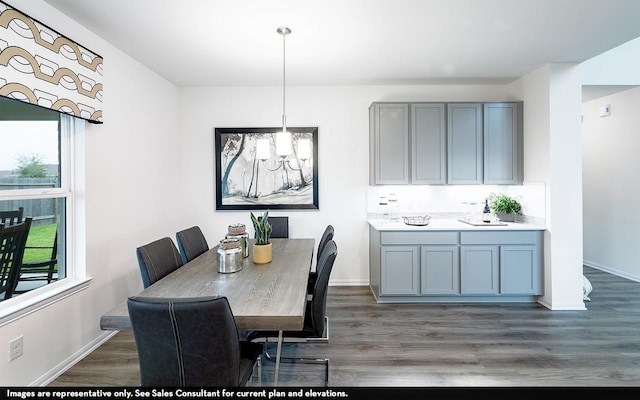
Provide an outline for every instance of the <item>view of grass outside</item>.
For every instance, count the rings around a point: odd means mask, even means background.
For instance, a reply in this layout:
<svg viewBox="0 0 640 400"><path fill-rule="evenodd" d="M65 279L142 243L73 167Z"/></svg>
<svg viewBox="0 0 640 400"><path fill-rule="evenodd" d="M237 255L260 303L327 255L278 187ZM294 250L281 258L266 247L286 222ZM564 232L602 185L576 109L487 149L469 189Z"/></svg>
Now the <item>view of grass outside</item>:
<svg viewBox="0 0 640 400"><path fill-rule="evenodd" d="M54 242L57 226L57 224L53 224L49 224L32 227L30 229L23 258L23 262L33 262L51 259L52 247ZM29 248L31 247L44 247L42 248Z"/></svg>

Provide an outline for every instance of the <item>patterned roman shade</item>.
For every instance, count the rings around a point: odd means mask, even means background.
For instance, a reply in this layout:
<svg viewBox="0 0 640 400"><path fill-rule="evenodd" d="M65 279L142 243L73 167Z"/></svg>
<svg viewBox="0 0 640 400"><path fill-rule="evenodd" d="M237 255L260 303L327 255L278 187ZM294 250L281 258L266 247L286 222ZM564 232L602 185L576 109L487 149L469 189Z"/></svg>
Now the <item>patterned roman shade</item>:
<svg viewBox="0 0 640 400"><path fill-rule="evenodd" d="M78 117L96 123L102 123L102 94L103 58L97 55L48 27L0 1L0 96L19 100Z"/></svg>

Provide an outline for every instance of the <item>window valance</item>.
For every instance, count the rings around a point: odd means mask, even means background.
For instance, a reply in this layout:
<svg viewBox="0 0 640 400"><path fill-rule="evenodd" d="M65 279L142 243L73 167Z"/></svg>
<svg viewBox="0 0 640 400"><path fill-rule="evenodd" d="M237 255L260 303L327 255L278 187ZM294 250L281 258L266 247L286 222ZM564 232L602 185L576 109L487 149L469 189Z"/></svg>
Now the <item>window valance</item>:
<svg viewBox="0 0 640 400"><path fill-rule="evenodd" d="M0 1L0 96L16 99L88 120L95 123L102 123L102 91L103 61L102 57L81 46L54 30Z"/></svg>

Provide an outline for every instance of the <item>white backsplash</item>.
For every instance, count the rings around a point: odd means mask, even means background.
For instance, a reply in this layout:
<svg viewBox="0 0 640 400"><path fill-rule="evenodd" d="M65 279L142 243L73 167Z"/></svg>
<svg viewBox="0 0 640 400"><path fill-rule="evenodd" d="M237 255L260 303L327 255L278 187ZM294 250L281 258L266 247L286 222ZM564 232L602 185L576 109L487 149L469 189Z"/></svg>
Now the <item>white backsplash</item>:
<svg viewBox="0 0 640 400"><path fill-rule="evenodd" d="M404 215L410 215L427 214L433 217L456 218L472 214L473 218L481 216L485 200L492 192L506 194L517 199L521 203L524 216L530 221L544 224L545 214L545 182L526 182L522 185L420 185L388 185L368 186L367 205L367 213L372 214L379 213L379 198L384 195L388 200L390 194L394 194L398 201L398 212Z"/></svg>

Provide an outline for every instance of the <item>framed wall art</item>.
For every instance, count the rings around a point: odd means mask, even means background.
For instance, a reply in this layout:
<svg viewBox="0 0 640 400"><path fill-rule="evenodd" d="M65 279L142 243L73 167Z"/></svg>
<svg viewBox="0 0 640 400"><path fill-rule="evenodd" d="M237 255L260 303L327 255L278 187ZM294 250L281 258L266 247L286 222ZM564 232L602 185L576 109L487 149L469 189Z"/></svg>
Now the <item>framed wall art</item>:
<svg viewBox="0 0 640 400"><path fill-rule="evenodd" d="M317 144L318 127L288 127L286 134L281 128L215 128L216 210L300 209L318 209L318 148Z"/></svg>

